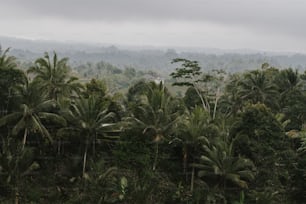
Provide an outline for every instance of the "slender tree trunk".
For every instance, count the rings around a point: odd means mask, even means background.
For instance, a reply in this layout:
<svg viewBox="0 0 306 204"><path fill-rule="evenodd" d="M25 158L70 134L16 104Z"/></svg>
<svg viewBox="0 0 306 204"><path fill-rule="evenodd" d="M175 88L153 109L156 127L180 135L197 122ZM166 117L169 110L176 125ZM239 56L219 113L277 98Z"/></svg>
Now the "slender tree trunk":
<svg viewBox="0 0 306 204"><path fill-rule="evenodd" d="M96 133L95 136L93 140L93 148L92 146L93 150L92 153L93 151L93 156L95 156L96 148Z"/></svg>
<svg viewBox="0 0 306 204"><path fill-rule="evenodd" d="M159 144L157 141L156 146L156 148L154 161L153 166L153 171L157 170L156 169L158 157L159 151Z"/></svg>
<svg viewBox="0 0 306 204"><path fill-rule="evenodd" d="M6 109L4 113L5 116L8 112L9 104L11 96L11 88L9 88L8 92L9 90L7 104Z"/></svg>
<svg viewBox="0 0 306 204"><path fill-rule="evenodd" d="M223 184L224 198L224 203L226 203L226 198L225 200L226 196L226 179L224 179Z"/></svg>
<svg viewBox="0 0 306 204"><path fill-rule="evenodd" d="M86 140L85 153L84 151L83 164L83 169L82 173L83 175L83 179L85 176L86 167L87 157L88 143Z"/></svg>
<svg viewBox="0 0 306 204"><path fill-rule="evenodd" d="M187 163L188 157L187 150L188 152L187 147L184 147L183 154L183 172L185 175L186 182L188 178L187 171Z"/></svg>
<svg viewBox="0 0 306 204"><path fill-rule="evenodd" d="M204 110L209 111L208 108L208 107L205 101L204 100L203 96L201 94L195 84L193 86L197 93L200 98L202 105L204 109Z"/></svg>
<svg viewBox="0 0 306 204"><path fill-rule="evenodd" d="M195 169L196 168L192 167L191 181L190 187L190 191L193 192L194 188L194 181L195 173Z"/></svg>
<svg viewBox="0 0 306 204"><path fill-rule="evenodd" d="M218 88L217 90L215 102L214 106L213 119L214 121L216 114L218 101L219 99L219 93L220 89Z"/></svg>
<svg viewBox="0 0 306 204"><path fill-rule="evenodd" d="M58 139L57 144L57 154L60 155L61 151L61 139Z"/></svg>
<svg viewBox="0 0 306 204"><path fill-rule="evenodd" d="M19 204L19 193L17 192L15 192L15 204Z"/></svg>
<svg viewBox="0 0 306 204"><path fill-rule="evenodd" d="M19 204L19 191L18 187L16 187L15 192L15 202L13 203L18 204Z"/></svg>
<svg viewBox="0 0 306 204"><path fill-rule="evenodd" d="M27 138L28 130L29 129L25 128L23 140L22 146L22 150L24 150Z"/></svg>

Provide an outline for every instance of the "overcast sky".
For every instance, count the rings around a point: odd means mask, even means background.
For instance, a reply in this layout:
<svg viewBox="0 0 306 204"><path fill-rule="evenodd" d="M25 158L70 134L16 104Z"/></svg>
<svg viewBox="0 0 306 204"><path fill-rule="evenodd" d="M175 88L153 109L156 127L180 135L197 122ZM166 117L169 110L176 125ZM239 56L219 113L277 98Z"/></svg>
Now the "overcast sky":
<svg viewBox="0 0 306 204"><path fill-rule="evenodd" d="M145 45L177 47L198 47L232 49L241 49L245 48L272 51L283 51L306 52L306 0L300 0L48 0L0 0L0 36L4 36L50 40L116 44L141 46Z"/></svg>

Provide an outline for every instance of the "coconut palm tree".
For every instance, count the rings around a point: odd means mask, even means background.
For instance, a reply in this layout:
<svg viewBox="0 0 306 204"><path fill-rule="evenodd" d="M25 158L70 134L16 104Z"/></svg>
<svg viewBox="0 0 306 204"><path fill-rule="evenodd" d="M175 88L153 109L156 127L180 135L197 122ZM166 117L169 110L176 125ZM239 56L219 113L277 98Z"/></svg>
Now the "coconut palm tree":
<svg viewBox="0 0 306 204"><path fill-rule="evenodd" d="M40 86L48 95L49 99L58 100L59 97L67 96L71 96L74 92L78 93L81 87L81 84L77 82L77 78L72 76L71 75L70 67L68 65L68 58L58 59L57 54L54 52L53 58L51 60L48 53L45 53L44 57L40 58L35 61L35 66L29 68L28 73L32 73L35 77L34 80L37 81Z"/></svg>
<svg viewBox="0 0 306 204"><path fill-rule="evenodd" d="M189 164L197 162L198 158L197 157L204 141L208 138L212 138L213 134L215 134L218 130L217 126L212 123L212 119L207 111L200 107L197 107L191 111L184 112L186 113L180 117L177 124L176 133L177 137L172 141L178 141L182 145L183 157L183 171L186 176L187 181L187 169ZM193 191L194 177L195 170L192 166L191 185L191 191Z"/></svg>
<svg viewBox="0 0 306 204"><path fill-rule="evenodd" d="M23 151L20 147L20 143L16 143L12 138L6 138L1 141L0 162L0 185L2 190L4 189L8 192L14 192L14 196L9 196L15 199L13 203L18 204L21 199L20 198L24 189L24 185L26 185L25 178L30 175L34 171L39 168L39 164L34 161L34 152L32 148L25 148ZM3 199L0 200L4 203ZM8 202L11 203L13 202Z"/></svg>
<svg viewBox="0 0 306 204"><path fill-rule="evenodd" d="M144 83L145 89L142 88L140 93L135 94L139 94L137 98L133 97L137 102L132 105L132 116L125 119L130 127L136 127L142 129L142 134L147 136L151 136L151 140L155 145L155 152L152 170L154 171L156 169L158 160L159 150L159 145L163 140L169 139L174 130L173 128L178 118L179 114L179 103L172 98L162 83L157 84L153 82L149 83Z"/></svg>
<svg viewBox="0 0 306 204"><path fill-rule="evenodd" d="M0 46L0 68L13 69L17 67L16 58L12 56L9 56L7 55L10 49L11 48L8 48L4 51L3 52Z"/></svg>
<svg viewBox="0 0 306 204"><path fill-rule="evenodd" d="M298 70L294 70L291 68L287 68L289 69L281 70L279 74L280 75L276 78L276 82L281 93L282 92L283 92L296 89L296 88L300 88L302 84L301 85L301 80L299 75Z"/></svg>
<svg viewBox="0 0 306 204"><path fill-rule="evenodd" d="M239 92L240 88L239 86L240 82L242 79L240 74L232 74L234 75L230 75L229 80L225 88L225 92L223 96L221 97L220 102L220 106L221 112L222 112L227 116L231 116L231 115L235 116L241 110L243 106L243 100L240 96Z"/></svg>
<svg viewBox="0 0 306 204"><path fill-rule="evenodd" d="M231 142L222 141L220 140L212 143L207 140L205 145L203 145L203 153L198 164L194 164L192 165L198 169L198 177L203 178L211 184L216 185L225 193L228 185L233 185L242 188L248 188L248 182L253 180L255 177L255 167L252 161L248 159L238 156L234 155L233 147Z"/></svg>
<svg viewBox="0 0 306 204"><path fill-rule="evenodd" d="M51 142L52 142L52 138L47 128L44 124L46 122L54 122L63 125L67 124L64 118L55 113L49 111L57 105L52 100L48 100L46 96L39 91L35 83L30 83L27 79L25 85L18 87L17 92L19 97L15 99L20 102L19 109L7 115L3 116L0 120L0 127L6 125L13 125L12 132L13 135L18 135L23 129L23 135L22 150L25 146L27 141L28 134L38 132L42 136Z"/></svg>
<svg viewBox="0 0 306 204"><path fill-rule="evenodd" d="M277 105L277 100L276 100L278 95L277 88L266 76L265 72L263 71L256 70L246 73L243 78L244 79L239 82L239 90L238 92L241 98L246 101L249 101L254 104L258 103L262 103L268 105L269 107L273 107Z"/></svg>
<svg viewBox="0 0 306 204"><path fill-rule="evenodd" d="M290 68L288 69L282 70L276 78L275 81L280 94L280 102L282 103L286 103L290 98L294 96L298 96L302 94L302 80L301 80L299 75L298 70L294 70Z"/></svg>
<svg viewBox="0 0 306 204"><path fill-rule="evenodd" d="M294 70L290 68L286 69L280 71L278 75L276 75L275 79L275 83L278 89L279 95L280 95L279 99L280 111L285 114L285 119L291 120L290 121L288 128L293 129L299 128L304 122L305 118L305 101L306 97L304 93L305 81L301 79L301 78L297 70Z"/></svg>
<svg viewBox="0 0 306 204"><path fill-rule="evenodd" d="M70 126L61 130L65 132L74 133L80 136L81 142L85 144L84 152L83 157L83 167L82 169L83 177L85 176L86 170L87 157L89 145L92 144L93 154L95 153L95 145L98 135L102 135L114 125L113 120L114 114L103 107L95 97L91 96L88 98L80 98L71 103L70 109L66 112L65 116L70 123Z"/></svg>
<svg viewBox="0 0 306 204"><path fill-rule="evenodd" d="M12 96L14 95L14 91L16 87L17 86L24 83L25 76L24 75L23 71L18 69L17 68L16 58L12 56L8 56L9 49L8 49L3 52L1 50L1 46L0 48L0 99L1 97L0 104L0 117L6 114L13 105Z"/></svg>

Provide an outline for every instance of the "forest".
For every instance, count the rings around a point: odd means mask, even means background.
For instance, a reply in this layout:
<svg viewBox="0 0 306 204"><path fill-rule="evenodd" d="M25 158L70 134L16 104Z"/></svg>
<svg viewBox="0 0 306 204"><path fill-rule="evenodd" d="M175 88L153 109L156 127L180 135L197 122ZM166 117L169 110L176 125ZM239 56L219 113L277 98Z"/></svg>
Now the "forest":
<svg viewBox="0 0 306 204"><path fill-rule="evenodd" d="M265 63L257 69L228 73L221 69L203 70L198 61L182 58L173 58L171 63L175 68L166 83L153 71L142 72L132 68L120 69L108 64L100 64L100 72L93 73L81 67L71 67L67 58L60 58L55 52L43 54L24 69L17 60L7 49L0 51L0 203L98 203L151 204L247 204L251 203L258 204L300 204L306 201L306 74L291 68L279 68ZM110 76L119 75L108 80L102 77L106 74Z"/></svg>

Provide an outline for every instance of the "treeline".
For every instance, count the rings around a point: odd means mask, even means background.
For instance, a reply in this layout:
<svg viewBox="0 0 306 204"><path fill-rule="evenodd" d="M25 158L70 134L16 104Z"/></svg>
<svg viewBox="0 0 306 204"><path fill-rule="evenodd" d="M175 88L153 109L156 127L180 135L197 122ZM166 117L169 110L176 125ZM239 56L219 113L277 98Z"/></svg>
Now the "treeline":
<svg viewBox="0 0 306 204"><path fill-rule="evenodd" d="M110 93L104 81L99 80L100 76L86 82L81 83L69 66L67 58L59 59L55 53L51 57L47 52L42 58L38 58L26 71L19 69L16 59L5 50L0 55L0 203L7 203L158 203L232 203L236 204L249 203L303 203L306 199L306 184L305 180L306 168L306 117L306 75L290 68L281 70L264 63L259 69L229 75L222 70L203 72L198 62L176 57L172 62L178 68L170 75L173 80L173 86L184 87L186 91L181 97L172 95L163 82L144 80L132 82L126 94ZM108 71L117 71L113 66Z"/></svg>
<svg viewBox="0 0 306 204"><path fill-rule="evenodd" d="M57 50L58 55L69 57L70 63L74 67L85 65L89 62L95 64L102 61L116 66L122 69L126 66L134 67L138 70L154 70L162 74L164 78L172 72L174 68L170 63L173 58L182 58L198 60L203 70L223 69L230 73L259 68L263 62L267 62L281 68L292 67L301 70L306 70L306 54L290 53L280 53L251 50L233 50L211 49L192 49L184 48L166 49L162 47L123 47L81 44L73 43L62 43L50 41L33 41L0 37L1 44L5 47L14 47L11 52L14 56L18 57L19 61L26 63L35 61L36 58L40 57L43 51Z"/></svg>
<svg viewBox="0 0 306 204"><path fill-rule="evenodd" d="M79 76L86 81L92 79L98 79L104 81L108 88L111 93L118 92L126 92L128 88L141 79L146 80L152 80L156 79L161 78L161 74L154 71L148 70L142 70L129 66L125 66L124 68L120 68L107 62L101 61L96 63L88 63L77 66L73 69L77 74Z"/></svg>

